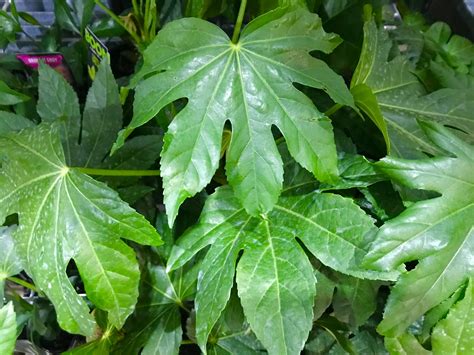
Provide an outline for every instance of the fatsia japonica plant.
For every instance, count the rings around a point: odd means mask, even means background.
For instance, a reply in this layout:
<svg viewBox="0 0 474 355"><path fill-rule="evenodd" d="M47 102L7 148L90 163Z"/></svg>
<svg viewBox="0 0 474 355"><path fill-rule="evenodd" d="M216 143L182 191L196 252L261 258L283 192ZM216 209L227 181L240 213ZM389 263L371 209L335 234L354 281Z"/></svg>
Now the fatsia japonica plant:
<svg viewBox="0 0 474 355"><path fill-rule="evenodd" d="M474 44L439 23L403 22L390 32L383 28L384 1L280 1L249 4L245 2L202 2L201 17L213 12L222 16L213 23L197 17L184 17L163 25L145 51L128 86L120 90L107 59L102 62L84 101L79 98L70 84L57 72L43 63L39 67L37 112L31 117L21 116L13 103L6 104L0 112L0 294L0 353L53 351L71 354L386 354L470 354L474 348L474 146ZM237 17L232 31L222 24L222 17ZM358 49L357 58L339 58L354 52L346 45L359 34L351 45ZM340 22L357 14L358 18L347 31ZM192 1L185 9L199 6ZM133 115L128 106L133 100Z"/></svg>

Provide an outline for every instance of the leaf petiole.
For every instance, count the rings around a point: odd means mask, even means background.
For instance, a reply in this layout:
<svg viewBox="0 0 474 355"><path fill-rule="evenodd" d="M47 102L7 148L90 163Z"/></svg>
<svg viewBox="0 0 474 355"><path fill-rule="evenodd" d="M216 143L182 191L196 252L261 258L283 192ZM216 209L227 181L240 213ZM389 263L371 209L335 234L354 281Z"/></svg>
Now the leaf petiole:
<svg viewBox="0 0 474 355"><path fill-rule="evenodd" d="M325 116L330 116L336 112L344 106L342 105L337 103L331 107L325 112L324 113Z"/></svg>
<svg viewBox="0 0 474 355"><path fill-rule="evenodd" d="M241 4L239 10L238 16L236 22L233 33L232 40L233 43L236 44L239 38L240 31L245 13L246 6L247 2L247 0L241 0Z"/></svg>
<svg viewBox="0 0 474 355"><path fill-rule="evenodd" d="M105 176L160 176L160 170L125 170L103 169L90 168L80 167L73 167L69 169L71 169L88 175Z"/></svg>
<svg viewBox="0 0 474 355"><path fill-rule="evenodd" d="M40 292L36 287L36 286L26 281L16 277L11 276L13 277L7 277L7 280L15 283L31 290L37 293L41 293Z"/></svg>

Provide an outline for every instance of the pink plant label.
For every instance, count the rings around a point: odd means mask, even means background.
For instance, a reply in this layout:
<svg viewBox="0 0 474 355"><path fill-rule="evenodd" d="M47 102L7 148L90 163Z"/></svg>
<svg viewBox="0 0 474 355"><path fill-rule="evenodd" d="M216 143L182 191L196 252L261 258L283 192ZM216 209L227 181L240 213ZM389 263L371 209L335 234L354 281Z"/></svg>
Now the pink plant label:
<svg viewBox="0 0 474 355"><path fill-rule="evenodd" d="M62 54L55 53L53 54L16 54L16 58L20 60L27 66L34 69L37 69L41 60L53 68L60 66L63 62L63 58Z"/></svg>

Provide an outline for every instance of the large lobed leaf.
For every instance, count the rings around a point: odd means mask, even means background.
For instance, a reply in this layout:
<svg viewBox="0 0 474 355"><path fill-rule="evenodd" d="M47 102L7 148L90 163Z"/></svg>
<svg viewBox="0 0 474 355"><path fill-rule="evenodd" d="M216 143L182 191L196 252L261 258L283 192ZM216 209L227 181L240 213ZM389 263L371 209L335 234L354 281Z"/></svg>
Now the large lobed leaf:
<svg viewBox="0 0 474 355"><path fill-rule="evenodd" d="M474 149L439 124L421 124L427 135L439 148L451 153L456 157L439 157L422 160L406 160L391 158L386 158L376 165L392 179L408 187L438 192L442 196L415 203L397 217L389 221L381 228L366 261L378 268L388 270L393 269L406 262L415 260L419 261L415 269L403 274L393 289L387 303L383 320L378 329L382 334L392 337L400 336L406 328L426 312L446 299L474 274L474 230L473 226L474 206L474 179L472 173L474 166Z"/></svg>
<svg viewBox="0 0 474 355"><path fill-rule="evenodd" d="M202 20L189 18L176 21L165 26L144 54L144 66L139 77L148 77L137 86L133 121L119 136L115 149L119 148L131 132L151 119L166 105L178 99L187 98L188 104L173 120L165 137L161 163L165 199L170 225L174 221L180 205L187 198L202 190L210 181L219 164L222 132L226 121L231 121L233 134L227 153L226 171L229 182L247 211L253 215L271 210L278 198L282 187L283 173L282 162L273 137L271 126L277 126L286 139L291 155L304 167L322 181L333 182L337 177L336 151L330 121L314 107L310 99L291 84L298 83L326 91L333 100L341 104L353 106L353 100L342 79L323 62L309 55L311 51L317 50L329 53L340 42L337 36L325 33L318 16L302 9L292 11L277 9L254 20L245 28L238 43L234 45L220 28Z"/></svg>
<svg viewBox="0 0 474 355"><path fill-rule="evenodd" d="M373 221L349 199L333 194L310 193L302 196L291 196L281 197L274 210L268 214L257 218L247 214L229 187L221 187L207 201L198 224L179 239L171 254L168 265L169 270L178 269L205 247L210 246L200 267L196 299L196 337L203 350L208 336L230 297L237 259L242 249L243 254L238 263L237 270L238 291L248 322L258 338L271 354L298 354L303 347L313 322L313 305L315 293L315 279L312 266L296 238L302 241L308 250L324 264L344 273L365 278L393 279L397 274L377 274L360 268L359 265L375 235Z"/></svg>
<svg viewBox="0 0 474 355"><path fill-rule="evenodd" d="M388 62L390 50L393 44L384 30L378 29L373 19L364 24L364 44L359 63L351 82L351 89L357 104L375 123L385 135L387 130L392 154L404 158L421 158L426 156L422 152L433 154L441 153L439 148L430 141L417 122L417 119L432 122L439 122L459 129L474 137L474 96L471 90L461 90L446 88L427 94L425 89L414 73L411 65L405 57L398 56Z"/></svg>
<svg viewBox="0 0 474 355"><path fill-rule="evenodd" d="M38 286L48 297L56 308L59 324L66 330L72 333L90 334L93 330L94 321L85 302L76 292L68 279L66 269L70 260L74 260L82 277L88 297L98 308L108 311L110 323L118 329L133 310L138 294L139 270L133 249L119 238L125 238L143 244L159 245L160 240L154 228L140 215L119 199L118 194L103 184L67 167L56 127L48 124L43 124L38 127L0 137L0 143L4 160L0 174L0 222L10 214L17 213L19 217L19 226L14 234L17 251L25 261L25 269Z"/></svg>

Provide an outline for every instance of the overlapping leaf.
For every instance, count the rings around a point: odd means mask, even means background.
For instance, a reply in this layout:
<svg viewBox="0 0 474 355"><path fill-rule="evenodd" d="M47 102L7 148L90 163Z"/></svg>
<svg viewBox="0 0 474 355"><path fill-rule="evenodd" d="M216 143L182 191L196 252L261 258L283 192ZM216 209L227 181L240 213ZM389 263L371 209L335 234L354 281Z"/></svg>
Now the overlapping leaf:
<svg viewBox="0 0 474 355"><path fill-rule="evenodd" d="M138 353L143 348L142 354L178 354L182 337L181 318L179 308L183 307L183 302L195 292L196 268L185 268L168 274L163 266L148 264L143 272L140 291L140 296L136 311L126 324L124 328L124 339L118 343L114 350L115 353L124 354Z"/></svg>
<svg viewBox="0 0 474 355"><path fill-rule="evenodd" d="M337 174L335 146L330 121L314 107L310 100L293 86L294 82L326 91L333 100L344 105L353 105L353 100L342 79L323 62L310 56L308 52L316 50L330 52L339 42L337 36L324 33L319 17L302 9L293 11L278 9L255 19L245 28L238 43L234 45L225 33L215 25L198 19L182 19L169 24L160 33L145 53L144 64L140 77L149 76L137 88L133 121L120 135L115 148L120 147L132 130L150 120L167 104L181 98L188 98L188 104L173 120L166 135L161 164L165 199L170 225L174 221L179 207L184 200L200 191L209 183L219 164L222 132L226 121L231 121L233 134L227 153L227 177L237 196L251 214L269 211L277 201L281 189L283 173L282 162L272 135L271 126L276 125L285 137L291 154L299 163L322 181L334 181Z"/></svg>
<svg viewBox="0 0 474 355"><path fill-rule="evenodd" d="M474 343L474 294L473 279L471 278L465 293L465 297L453 307L446 318L438 323L433 332L432 338L433 354L445 354L449 353L456 354L468 354L472 352Z"/></svg>
<svg viewBox="0 0 474 355"><path fill-rule="evenodd" d="M376 99L375 103L370 94L357 95L356 100L359 107L369 115L383 132L385 123L380 121L379 109L385 119L393 155L408 158L424 157L423 152L435 154L441 151L431 143L417 123L417 119L439 122L462 130L470 135L474 135L474 95L468 90L442 89L427 95L423 86L412 72L412 68L407 59L399 56L387 63L392 44L384 30L378 30L375 21L367 21L364 27L365 36L363 49L357 70L354 74L351 85L353 89L364 85L365 91L369 89Z"/></svg>
<svg viewBox="0 0 474 355"><path fill-rule="evenodd" d="M69 166L74 166L117 169L145 169L154 163L158 156L161 145L161 137L156 135L133 137L116 156L104 158L110 150L116 135L122 126L122 111L118 88L110 67L107 61L102 61L93 83L88 93L83 113L82 120L77 96L73 89L58 72L45 65L40 67L39 76L39 98L37 111L44 122L60 122L62 128L61 136L66 156L66 161Z"/></svg>
<svg viewBox="0 0 474 355"><path fill-rule="evenodd" d="M42 124L38 127L0 137L3 159L0 175L0 221L10 214L19 213L19 226L14 236L18 252L25 261L25 269L35 282L36 286L46 294L56 308L59 324L66 330L72 333L90 334L93 329L94 322L85 301L77 295L66 274L66 268L71 259L75 261L84 283L88 297L98 308L108 311L111 324L119 328L133 310L138 294L139 271L134 252L121 238L125 238L143 244L159 244L160 240L155 230L147 221L119 199L117 194L105 185L67 167L57 130L54 126Z"/></svg>
<svg viewBox="0 0 474 355"><path fill-rule="evenodd" d="M12 354L15 346L16 338L16 318L13 306L11 302L6 305L0 308L0 354Z"/></svg>
<svg viewBox="0 0 474 355"><path fill-rule="evenodd" d="M203 347L211 330L227 303L233 283L236 262L240 251L245 250L237 266L238 291L248 321L257 337L271 354L293 354L301 351L313 322L312 308L315 294L315 280L312 266L296 239L297 237L323 263L341 272L367 278L394 278L396 274L375 274L360 268L359 264L374 236L375 228L371 219L350 200L337 195L313 192L302 196L289 196L281 197L274 210L265 216L254 218L247 214L229 187L218 189L207 201L199 223L179 240L170 257L168 269L176 269L183 265L199 251L210 245L201 267L196 298L196 332L198 343Z"/></svg>
<svg viewBox="0 0 474 355"><path fill-rule="evenodd" d="M12 233L16 227L0 227L0 303L4 302L3 301L4 289L4 283L6 278L14 275L18 273L23 270L23 262L17 252L17 247L16 247L12 237Z"/></svg>
<svg viewBox="0 0 474 355"><path fill-rule="evenodd" d="M17 131L25 128L34 126L33 122L22 116L11 113L10 112L0 111L0 134L4 134L13 131Z"/></svg>
<svg viewBox="0 0 474 355"><path fill-rule="evenodd" d="M442 157L414 161L391 158L384 159L377 165L392 179L408 187L439 192L441 196L414 204L397 217L388 222L382 227L367 259L372 264L382 269L392 269L408 261L419 260L415 269L402 275L393 289L385 310L384 319L379 326L379 330L382 334L393 337L401 335L406 328L426 312L446 299L470 277L474 275L474 229L473 225L474 207L474 179L472 173L474 166L474 149L443 127L436 124L423 123L423 127L434 144L457 157Z"/></svg>

